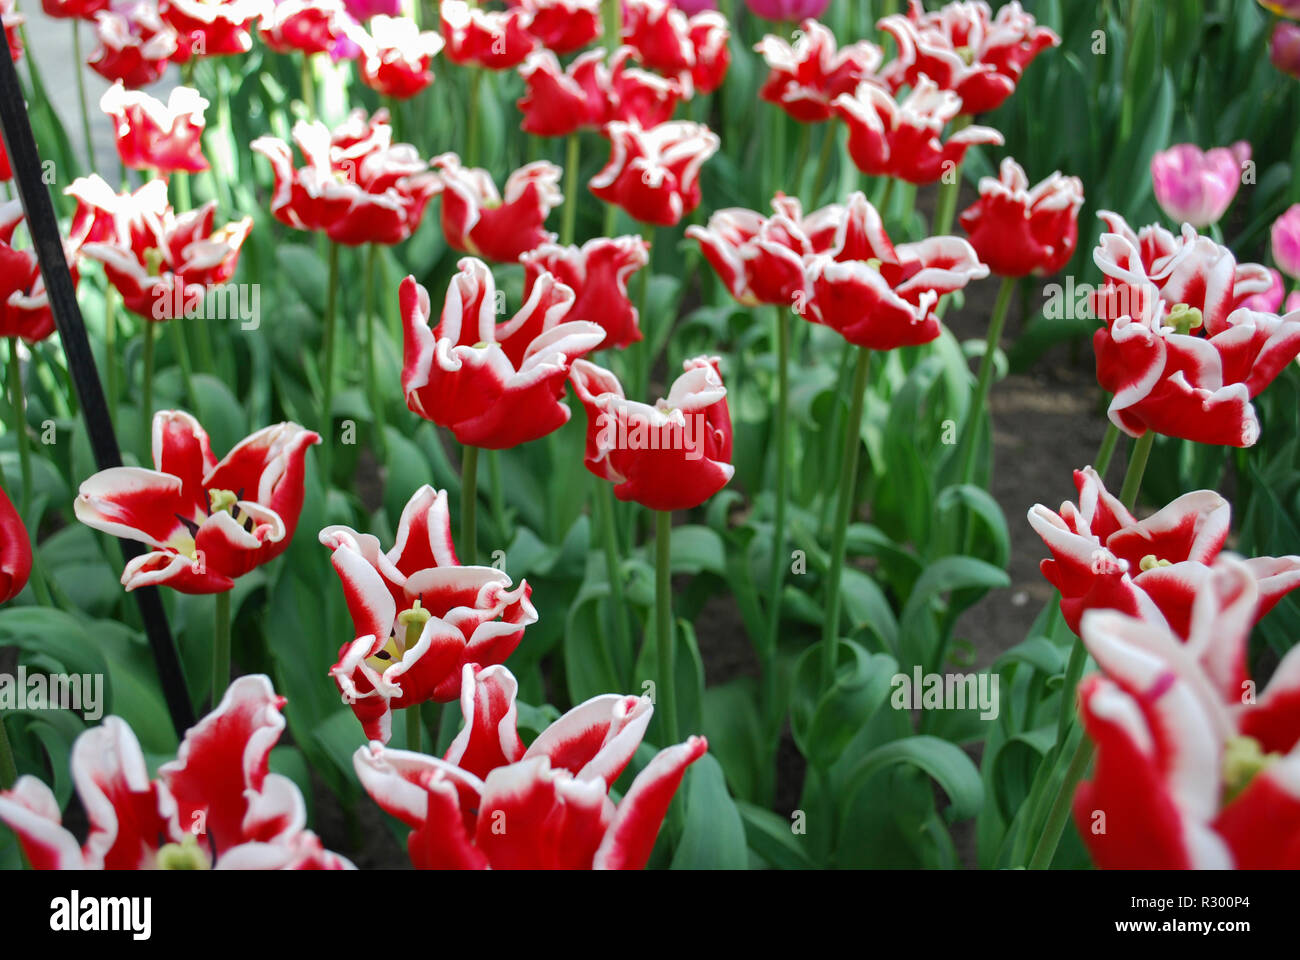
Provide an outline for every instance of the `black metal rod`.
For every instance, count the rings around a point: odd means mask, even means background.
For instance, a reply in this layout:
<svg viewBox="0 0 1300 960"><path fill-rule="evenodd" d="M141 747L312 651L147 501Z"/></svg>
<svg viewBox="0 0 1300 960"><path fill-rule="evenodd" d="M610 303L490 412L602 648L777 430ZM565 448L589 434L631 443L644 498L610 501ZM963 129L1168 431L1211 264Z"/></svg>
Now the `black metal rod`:
<svg viewBox="0 0 1300 960"><path fill-rule="evenodd" d="M6 147L49 302L76 390L96 465L102 470L122 465L120 450L88 339L64 253L62 236L45 182L18 75L7 44L0 41L0 132ZM149 587L134 590L171 719L179 738L196 721L180 663L157 588ZM143 552L142 547L133 541L119 539L124 559L128 562Z"/></svg>

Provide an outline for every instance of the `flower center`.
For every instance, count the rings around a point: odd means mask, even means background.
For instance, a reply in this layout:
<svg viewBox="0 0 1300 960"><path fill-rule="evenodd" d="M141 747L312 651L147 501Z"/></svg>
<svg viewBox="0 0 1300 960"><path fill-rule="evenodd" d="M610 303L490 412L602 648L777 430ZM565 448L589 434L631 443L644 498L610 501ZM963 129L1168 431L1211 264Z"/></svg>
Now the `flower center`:
<svg viewBox="0 0 1300 960"><path fill-rule="evenodd" d="M211 866L207 852L200 847L195 836L187 834L182 842L166 844L158 850L156 861L159 870L206 870Z"/></svg>
<svg viewBox="0 0 1300 960"><path fill-rule="evenodd" d="M1141 558L1139 566L1142 572L1146 572L1153 569L1161 567L1167 567L1172 565L1169 560L1157 558L1154 554L1149 554Z"/></svg>
<svg viewBox="0 0 1300 960"><path fill-rule="evenodd" d="M222 489L212 489L208 491L209 501L209 514L221 512L233 512L239 498L233 491Z"/></svg>
<svg viewBox="0 0 1300 960"><path fill-rule="evenodd" d="M149 247L143 253L143 260L147 271L150 276L161 276L161 269L164 259L161 249L154 247Z"/></svg>
<svg viewBox="0 0 1300 960"><path fill-rule="evenodd" d="M1238 736L1229 740L1225 749L1223 761L1224 783L1224 804L1229 803L1245 790L1254 777L1266 769L1281 757L1279 753L1264 753L1259 742L1254 737Z"/></svg>
<svg viewBox="0 0 1300 960"><path fill-rule="evenodd" d="M405 652L417 644L425 624L433 617L430 611L422 606L421 600L417 598L412 607L397 616L395 635L389 639L383 648L368 658L367 662L375 669L381 672L404 656Z"/></svg>
<svg viewBox="0 0 1300 960"><path fill-rule="evenodd" d="M1179 303L1170 310L1167 320L1169 325L1173 327L1177 333L1185 335L1202 327L1204 321L1202 311L1183 303Z"/></svg>

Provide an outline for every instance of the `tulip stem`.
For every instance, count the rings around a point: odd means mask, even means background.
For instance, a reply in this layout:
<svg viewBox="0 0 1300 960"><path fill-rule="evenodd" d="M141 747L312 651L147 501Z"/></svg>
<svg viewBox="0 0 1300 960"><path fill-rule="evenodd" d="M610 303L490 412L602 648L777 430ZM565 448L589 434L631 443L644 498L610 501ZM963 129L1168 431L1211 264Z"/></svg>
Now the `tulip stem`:
<svg viewBox="0 0 1300 960"><path fill-rule="evenodd" d="M1071 803L1078 784L1086 772L1095 748L1093 743L1085 734L1077 746L1049 812L1037 845L1027 865L1029 869L1046 869L1052 862L1069 813ZM1149 431L1134 442L1120 497L1121 501L1127 509L1132 510L1135 505L1155 437L1154 431ZM1065 711L1072 708L1073 693L1086 661L1086 651L1081 641L1076 641L1067 669L1061 696L1070 702L1063 701L1061 719L1058 725L1058 744L1064 744L1064 731L1069 722Z"/></svg>
<svg viewBox="0 0 1300 960"><path fill-rule="evenodd" d="M765 732L775 735L772 729L776 697L776 672L775 667L781 616L781 602L785 565L785 519L788 489L789 457L788 453L789 359L790 331L789 314L784 307L777 305L774 309L777 347L777 400L775 412L775 429L776 475L771 564L768 595L769 619L766 641L760 651L763 669L764 697L762 707L767 720Z"/></svg>
<svg viewBox="0 0 1300 960"><path fill-rule="evenodd" d="M820 197L825 185L825 179L829 169L829 165L838 137L838 131L833 120L822 125L825 129L812 191L809 199L810 207L815 208L820 201Z"/></svg>
<svg viewBox="0 0 1300 960"><path fill-rule="evenodd" d="M152 382L154 374L154 355L155 349L153 324L145 319L142 330L143 346L143 374L141 384L142 437L147 450L152 448Z"/></svg>
<svg viewBox="0 0 1300 960"><path fill-rule="evenodd" d="M631 652L632 646L626 616L622 572L617 543L617 522L611 484L600 478L596 478L597 494L596 502L600 513L607 576L610 588L611 617L614 623L615 635L620 651ZM609 659L608 665L612 676L617 676L617 667L607 644L601 644L602 648Z"/></svg>
<svg viewBox="0 0 1300 960"><path fill-rule="evenodd" d="M4 723L4 711L0 711L0 789L7 790L13 786L17 778L17 771L12 751Z"/></svg>
<svg viewBox="0 0 1300 960"><path fill-rule="evenodd" d="M1131 511L1135 505L1155 437L1155 432L1149 430L1136 440L1133 446L1120 494L1120 500L1127 509Z"/></svg>
<svg viewBox="0 0 1300 960"><path fill-rule="evenodd" d="M196 392L193 383L193 374L183 317L178 317L169 322L173 330L177 360L181 368L184 392L193 414L197 417L202 417Z"/></svg>
<svg viewBox="0 0 1300 960"><path fill-rule="evenodd" d="M374 302L375 279L378 249L376 244L370 243L367 249L364 283L363 311L366 361L365 368L368 402L371 406L375 432L374 451L382 459L386 448L385 439L385 421L382 403L383 398L377 389L375 350L376 346L376 320L377 306Z"/></svg>
<svg viewBox="0 0 1300 960"><path fill-rule="evenodd" d="M114 289L110 283L105 291L105 353L106 395L107 407L110 417L115 417L117 396L117 364L116 337L117 331L116 298Z"/></svg>
<svg viewBox="0 0 1300 960"><path fill-rule="evenodd" d="M22 514L26 523L26 516L31 497L31 466L28 442L24 394L21 376L21 363L17 337L10 338L9 371L8 376L14 428L20 463L22 487L20 502Z"/></svg>
<svg viewBox="0 0 1300 960"><path fill-rule="evenodd" d="M948 234L954 221L962 179L962 164L958 162L952 171L952 180L942 180L937 200L931 236L940 236ZM952 121L949 138L968 127L972 121L971 115L961 114Z"/></svg>
<svg viewBox="0 0 1300 960"><path fill-rule="evenodd" d="M829 689L833 682L837 666L840 616L841 581L851 507L853 503L861 441L861 424L871 351L857 346L857 357L852 388L850 412L845 426L844 442L830 560L830 568L826 587L825 616L822 643L822 688Z"/></svg>
<svg viewBox="0 0 1300 960"><path fill-rule="evenodd" d="M1027 866L1031 871L1049 868L1054 857L1069 814L1075 788L1086 772L1094 751L1094 744L1085 734L1080 740L1072 757L1063 781L1055 797L1042 833Z"/></svg>
<svg viewBox="0 0 1300 960"><path fill-rule="evenodd" d="M329 242L328 283L324 318L323 345L324 357L321 375L322 393L320 420L322 430L327 436L322 448L323 483L327 491L330 484L332 452L334 438L332 411L336 341L337 337L336 324L339 259L339 244Z"/></svg>
<svg viewBox="0 0 1300 960"><path fill-rule="evenodd" d="M308 121L316 119L315 91L313 71L311 61L311 55L303 54L301 58L301 87L302 101L305 107Z"/></svg>
<svg viewBox="0 0 1300 960"><path fill-rule="evenodd" d="M422 727L419 706L418 704L406 708L407 750L416 753L422 752Z"/></svg>
<svg viewBox="0 0 1300 960"><path fill-rule="evenodd" d="M973 475L983 419L993 373L995 356L998 349L1010 302L1017 280L1012 277L1004 277L1001 283L989 328L986 336L984 353L980 365L975 389L967 419L969 426L965 432L962 465L960 477L962 483L970 483Z"/></svg>
<svg viewBox="0 0 1300 960"><path fill-rule="evenodd" d="M231 590L225 590L214 595L214 632L212 654L212 665L213 671L211 708L216 710L227 688L230 674L231 644Z"/></svg>
<svg viewBox="0 0 1300 960"><path fill-rule="evenodd" d="M671 538L672 516L670 511L657 511L655 515L656 523L656 536L655 617L657 640L657 655L659 679L657 702L661 708L663 722L661 728L664 738L663 747L678 743L675 686L675 658L672 602L671 595Z"/></svg>
<svg viewBox="0 0 1300 960"><path fill-rule="evenodd" d="M473 446L462 446L460 545L462 561L468 565L477 564L477 537L476 516L478 448Z"/></svg>
<svg viewBox="0 0 1300 960"><path fill-rule="evenodd" d="M470 93L466 131L466 167L475 168L478 162L478 140L480 93L483 70L476 66L470 66L471 74Z"/></svg>
<svg viewBox="0 0 1300 960"><path fill-rule="evenodd" d="M1104 477L1106 471L1112 458L1119 436L1119 431L1113 422L1108 424L1107 430L1103 438L1094 462L1094 468L1099 475Z"/></svg>
<svg viewBox="0 0 1300 960"><path fill-rule="evenodd" d="M84 74L83 67L86 62L83 57L80 31L81 23L74 19L72 23L74 58L78 98L81 115L82 129L89 170L96 170L96 164Z"/></svg>
<svg viewBox="0 0 1300 960"><path fill-rule="evenodd" d="M574 243L575 238L578 182L580 155L580 140L577 133L572 133L567 137L565 172L565 191L561 238L561 245L566 247Z"/></svg>

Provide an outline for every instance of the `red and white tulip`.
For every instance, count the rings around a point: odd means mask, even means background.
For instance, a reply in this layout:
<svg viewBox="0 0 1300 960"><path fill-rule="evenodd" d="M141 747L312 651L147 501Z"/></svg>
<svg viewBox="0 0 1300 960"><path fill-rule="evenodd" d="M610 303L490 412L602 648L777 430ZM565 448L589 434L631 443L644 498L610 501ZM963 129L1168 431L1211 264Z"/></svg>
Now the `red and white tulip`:
<svg viewBox="0 0 1300 960"><path fill-rule="evenodd" d="M878 84L870 81L863 82L854 94L842 94L832 102L832 109L849 127L849 154L860 171L872 176L890 176L920 185L932 183L962 163L967 149L976 144L1002 145L1002 134L989 127L972 125L951 134L946 141L942 139L944 128L961 113L962 99L952 91L942 89L923 74L901 102Z"/></svg>
<svg viewBox="0 0 1300 960"><path fill-rule="evenodd" d="M1218 560L1194 596L1186 639L1171 633L1163 623L1112 611L1091 611L1083 616L1082 639L1103 672L1085 679L1078 692L1085 728L1098 749L1094 772L1076 791L1073 807L1080 834L1098 867L1111 869L1300 869L1300 646L1283 657L1267 686L1258 694L1247 668L1250 630L1258 616L1259 584L1252 569L1226 554Z"/></svg>
<svg viewBox="0 0 1300 960"><path fill-rule="evenodd" d="M778 35L768 34L755 47L769 67L769 75L760 92L762 99L779 106L794 119L802 123L823 123L833 116L831 105L840 95L852 95L863 81L872 80L883 59L882 51L877 45L865 40L837 49L835 38L829 29L817 21L809 19L801 24L797 41L793 45Z"/></svg>
<svg viewBox="0 0 1300 960"><path fill-rule="evenodd" d="M429 293L410 276L401 285L400 302L405 331L405 363L401 380L408 407L422 417L449 428L462 444L491 449L506 449L543 437L566 423L572 414L564 403L565 381L572 363L601 344L606 334L596 322L567 319L576 298L573 291L546 272L533 281L526 303L512 319L498 324L496 283L488 266L478 259L464 258L459 263L459 272L449 285L439 321L431 329Z"/></svg>
<svg viewBox="0 0 1300 960"><path fill-rule="evenodd" d="M895 92L904 85L915 86L927 76L944 90L956 93L961 101L961 114L972 115L997 109L1014 91L1028 65L1044 49L1060 45L1061 39L1052 30L1038 25L1016 0L1001 6L995 18L984 0L958 0L927 14L920 0L910 0L907 15L897 14L883 18L877 26L894 37L900 53L885 74Z"/></svg>
<svg viewBox="0 0 1300 960"><path fill-rule="evenodd" d="M608 370L585 360L574 362L571 377L577 395L588 415L585 466L592 474L614 484L614 493L620 500L636 502L652 510L667 511L695 508L720 490L733 477L731 417L717 357L698 357L683 363L684 373L671 385L668 396L651 405L627 399L619 379Z"/></svg>
<svg viewBox="0 0 1300 960"><path fill-rule="evenodd" d="M1056 172L1031 188L1024 170L1014 159L1007 157L1002 160L998 178L986 177L980 179L978 200L960 215L960 221L980 259L995 275L1005 277L1052 274L1062 269L1074 254L1078 240L1078 215L1084 201L1082 182L1076 177L1067 177Z"/></svg>
<svg viewBox="0 0 1300 960"><path fill-rule="evenodd" d="M144 586L166 585L184 593L215 593L230 590L237 578L283 554L295 532L303 500L306 450L321 437L289 421L265 428L240 441L219 463L211 451L208 435L192 415L168 410L154 414L152 443L154 468L118 466L97 473L82 483L73 509L79 521L111 535L144 543L150 550L127 563L121 581L128 591Z"/></svg>
<svg viewBox="0 0 1300 960"><path fill-rule="evenodd" d="M567 319L595 323L605 331L602 349L622 348L642 339L638 312L629 294L628 281L632 274L648 265L649 249L645 240L637 235L613 238L596 238L579 247L543 244L521 257L525 270L525 298L529 296L535 284L548 274L574 291L575 299Z"/></svg>
<svg viewBox="0 0 1300 960"><path fill-rule="evenodd" d="M702 124L674 120L646 130L634 123L610 122L605 131L611 142L611 154L608 164L588 183L591 192L604 201L620 206L634 219L647 224L674 226L700 204L701 192L698 180L702 166L720 147L719 137Z"/></svg>
<svg viewBox="0 0 1300 960"><path fill-rule="evenodd" d="M556 238L543 228L546 218L564 199L559 187L562 169L546 161L531 163L513 172L506 181L503 198L489 172L479 168L463 167L457 154L447 152L433 160L442 197L442 226L447 243L456 250L499 262L515 262L527 251Z"/></svg>
<svg viewBox="0 0 1300 960"><path fill-rule="evenodd" d="M139 742L127 723L115 715L79 736L71 749L70 771L90 828L84 845L63 825L55 794L36 777L22 776L11 790L0 793L0 817L14 832L34 869L100 870L185 869L353 869L351 862L326 849L306 825L305 803L296 785L285 776L269 772L269 757L286 724L280 711L285 703L265 676L251 675L234 680L217 708L186 733L176 759L164 764L151 780Z"/></svg>
<svg viewBox="0 0 1300 960"><path fill-rule="evenodd" d="M415 21L407 17L389 17L380 15L373 18L368 24L369 32L362 39L361 77L367 86L383 94L399 99L409 99L428 87L435 80L430 66L433 58L443 49L445 42L437 32L421 31Z"/></svg>
<svg viewBox="0 0 1300 960"><path fill-rule="evenodd" d="M1214 491L1202 490L1183 495L1139 522L1105 487L1100 476L1090 466L1074 472L1074 482L1079 494L1077 504L1064 502L1057 513L1040 504L1029 510L1028 521L1053 554L1039 565L1044 576L1061 593L1061 610L1067 624L1077 633L1085 611L1106 608L1167 625L1178 636L1187 637L1193 600L1209 579L1211 566L1220 554L1228 534L1231 511L1229 503ZM1300 556L1255 558L1244 562L1259 582L1259 617L1268 612L1283 595L1300 585Z"/></svg>
<svg viewBox="0 0 1300 960"><path fill-rule="evenodd" d="M450 702L460 694L462 667L503 663L520 644L527 626L538 621L526 580L513 589L506 574L492 567L459 565L452 540L446 493L425 486L416 491L403 510L394 547L385 554L376 538L344 526L329 526L320 532L320 542L332 550L332 563L342 582L356 637L343 645L330 672L361 723L368 739L386 743L391 736L392 710L417 707L428 700Z"/></svg>
<svg viewBox="0 0 1300 960"><path fill-rule="evenodd" d="M136 169L155 170L163 174L178 172L196 173L208 169L209 164L203 154L202 136L206 123L204 113L209 104L194 88L180 86L173 88L165 104L146 93L127 90L119 80L101 98L100 107L114 122L117 151L124 165Z"/></svg>
<svg viewBox="0 0 1300 960"><path fill-rule="evenodd" d="M386 748L374 741L354 754L354 766L363 787L381 807L411 828L407 847L413 864L419 869L642 869L649 858L661 824L687 768L707 751L707 741L699 736L660 751L635 778L617 805L608 792L635 753L654 709L648 698L613 695L599 696L575 707L548 728L525 750L515 723L517 680L501 665L479 670L469 664L464 668L461 701L465 724L444 759Z"/></svg>
<svg viewBox="0 0 1300 960"><path fill-rule="evenodd" d="M260 137L250 147L269 159L276 181L270 207L275 218L297 230L322 231L333 241L352 246L374 243L394 245L410 237L420 222L429 200L439 190L439 182L411 144L393 143L393 132L384 109L367 119L363 110L356 110L344 124L332 131L318 121L296 123L293 137L305 161L304 167L294 168L292 147L275 137Z"/></svg>

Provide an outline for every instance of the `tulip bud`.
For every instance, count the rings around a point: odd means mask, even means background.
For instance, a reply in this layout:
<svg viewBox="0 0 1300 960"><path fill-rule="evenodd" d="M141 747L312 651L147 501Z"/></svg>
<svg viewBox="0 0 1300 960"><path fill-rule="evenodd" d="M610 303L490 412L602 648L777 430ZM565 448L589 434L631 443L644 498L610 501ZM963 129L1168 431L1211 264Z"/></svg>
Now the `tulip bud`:
<svg viewBox="0 0 1300 960"><path fill-rule="evenodd" d="M746 0L747 5L752 13L761 18L778 22L801 20L805 18L820 18L829 6L829 0Z"/></svg>
<svg viewBox="0 0 1300 960"><path fill-rule="evenodd" d="M1275 221L1271 230L1272 255L1277 267L1289 277L1300 280L1300 204L1294 204Z"/></svg>
<svg viewBox="0 0 1300 960"><path fill-rule="evenodd" d="M1300 78L1300 24L1282 21L1277 23L1273 31L1269 48L1270 60L1276 69L1293 77Z"/></svg>

